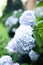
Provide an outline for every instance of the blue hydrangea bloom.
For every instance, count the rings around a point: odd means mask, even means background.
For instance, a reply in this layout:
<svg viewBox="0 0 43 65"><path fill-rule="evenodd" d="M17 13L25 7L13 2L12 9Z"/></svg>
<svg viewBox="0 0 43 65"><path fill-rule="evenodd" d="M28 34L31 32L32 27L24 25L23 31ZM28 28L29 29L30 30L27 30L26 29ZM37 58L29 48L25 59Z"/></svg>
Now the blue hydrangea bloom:
<svg viewBox="0 0 43 65"><path fill-rule="evenodd" d="M39 53L38 55L35 51L31 50L29 53L29 57L30 57L32 61L36 61L38 59L39 55Z"/></svg>
<svg viewBox="0 0 43 65"><path fill-rule="evenodd" d="M28 10L24 12L20 18L20 22L19 20L20 24L23 24L33 26L34 25L36 20L35 13L33 11L29 10Z"/></svg>
<svg viewBox="0 0 43 65"><path fill-rule="evenodd" d="M13 16L11 16L6 20L5 25L11 27L16 24L17 24L18 20L18 18Z"/></svg>
<svg viewBox="0 0 43 65"><path fill-rule="evenodd" d="M19 21L21 25L19 26L15 32L15 35L11 40L6 47L6 49L10 52L14 52L16 49L18 53L19 52L21 54L29 54L29 55L32 61L33 60L34 60L35 57L36 59L35 58L36 61L38 57L36 53L33 51L33 54L34 56L32 60L31 52L30 54L31 50L35 47L35 40L32 35L33 35L33 28L32 27L35 23L35 16L33 11L28 10L24 12L20 18L20 21Z"/></svg>
<svg viewBox="0 0 43 65"><path fill-rule="evenodd" d="M12 65L13 63L12 58L10 56L6 55L0 58L0 65Z"/></svg>
<svg viewBox="0 0 43 65"><path fill-rule="evenodd" d="M21 25L20 26L17 30L16 30L14 38L12 39L11 40L8 44L6 48L8 51L13 52L15 49L16 48L19 53L24 54L28 53L28 51L32 49L34 46L35 48L35 40L32 36L33 32L33 28L31 26Z"/></svg>

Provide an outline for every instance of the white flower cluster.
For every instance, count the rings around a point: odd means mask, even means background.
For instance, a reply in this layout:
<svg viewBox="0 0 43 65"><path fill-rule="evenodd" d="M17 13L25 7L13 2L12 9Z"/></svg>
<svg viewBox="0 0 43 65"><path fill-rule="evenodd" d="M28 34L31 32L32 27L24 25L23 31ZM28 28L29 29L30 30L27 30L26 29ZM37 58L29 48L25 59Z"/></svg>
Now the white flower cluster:
<svg viewBox="0 0 43 65"><path fill-rule="evenodd" d="M6 48L9 53L17 52L16 47L16 41L13 37L9 42L7 46L6 45L5 50Z"/></svg>
<svg viewBox="0 0 43 65"><path fill-rule="evenodd" d="M8 17L8 18L5 23L5 24L8 28L7 31L10 31L11 30L14 34L17 28L13 27L13 25L14 27L17 23L18 25L19 19L17 16L19 12L21 14L22 13L22 9L17 9L19 10L14 10L12 16Z"/></svg>
<svg viewBox="0 0 43 65"><path fill-rule="evenodd" d="M5 25L11 27L16 24L17 24L18 20L17 16L16 18L17 11L14 11L13 14L13 16L11 16L6 20Z"/></svg>
<svg viewBox="0 0 43 65"><path fill-rule="evenodd" d="M11 16L6 20L5 25L11 27L16 24L17 24L18 20L19 19L13 16Z"/></svg>
<svg viewBox="0 0 43 65"><path fill-rule="evenodd" d="M43 19L43 6L41 7L37 7L34 11L37 17L42 17Z"/></svg>
<svg viewBox="0 0 43 65"><path fill-rule="evenodd" d="M0 58L0 65L13 65L13 62L11 57L7 55L6 55Z"/></svg>
<svg viewBox="0 0 43 65"><path fill-rule="evenodd" d="M13 63L12 58L10 56L6 55L4 57L3 55L0 59L0 65L19 65L19 63Z"/></svg>
<svg viewBox="0 0 43 65"><path fill-rule="evenodd" d="M21 54L29 54L29 56L30 56L32 55L28 53L35 47L35 40L32 36L33 32L33 28L30 26L34 26L32 25L35 24L35 16L33 11L29 10L28 10L24 12L20 18L20 24L21 24L16 31L15 34L14 38L9 42L6 48L8 51L14 50L12 52L16 49L18 53L19 52ZM34 61L34 59L30 59L33 61ZM33 52L33 54L34 54L34 53ZM30 57L30 58L31 58L32 57ZM37 58L38 58L38 57L37 56Z"/></svg>
<svg viewBox="0 0 43 65"><path fill-rule="evenodd" d="M30 57L32 61L36 61L38 59L39 55L39 53L38 55L35 51L31 50L29 53L29 57Z"/></svg>
<svg viewBox="0 0 43 65"><path fill-rule="evenodd" d="M22 13L22 9L18 9L18 10L13 11L13 15L9 17L8 18L5 23L6 26L12 27L13 25L17 24L18 20L17 16L16 16L18 12L21 13Z"/></svg>
<svg viewBox="0 0 43 65"><path fill-rule="evenodd" d="M12 65L21 65L19 63L15 63Z"/></svg>
<svg viewBox="0 0 43 65"><path fill-rule="evenodd" d="M27 51L29 51L35 46L34 41L35 43L35 39L32 37L33 31L33 30L31 26L21 25L20 26L16 31L14 39L15 38L16 39L16 43L17 51L22 54L25 54L29 52Z"/></svg>
<svg viewBox="0 0 43 65"><path fill-rule="evenodd" d="M30 11L26 10L28 11L24 12L20 18L20 22L19 20L20 24L30 25L30 26L34 25L36 20L35 15L35 13L34 12L29 10Z"/></svg>

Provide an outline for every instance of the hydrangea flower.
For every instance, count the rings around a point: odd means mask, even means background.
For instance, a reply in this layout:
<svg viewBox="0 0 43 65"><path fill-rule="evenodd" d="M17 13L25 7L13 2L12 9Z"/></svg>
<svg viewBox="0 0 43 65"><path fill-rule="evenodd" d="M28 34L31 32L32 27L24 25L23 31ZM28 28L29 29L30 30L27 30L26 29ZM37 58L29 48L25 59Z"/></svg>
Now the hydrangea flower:
<svg viewBox="0 0 43 65"><path fill-rule="evenodd" d="M35 42L35 39L32 37L32 34L33 34L33 30L31 26L26 26L26 25L20 25L20 27L16 30L16 32L15 32L15 37L14 38L16 39L16 46L18 51L22 54L25 54L28 53L29 50L31 50L31 48L33 48L35 46L35 43L34 42ZM33 47L30 46L33 46ZM31 48L30 47L31 47Z"/></svg>
<svg viewBox="0 0 43 65"><path fill-rule="evenodd" d="M6 20L5 25L11 27L16 24L17 24L18 20L18 18L13 16L11 16Z"/></svg>
<svg viewBox="0 0 43 65"><path fill-rule="evenodd" d="M16 47L18 51L21 53L27 53L29 50L32 49L35 45L34 43L35 42L35 39L32 37L32 34L33 34L33 30L31 26L25 26L25 25L22 25L16 30L14 38L8 44L6 48L9 51L9 50L13 52L15 50ZM23 49L26 48L26 50ZM27 49L29 47L29 49ZM30 48L31 47L31 48Z"/></svg>
<svg viewBox="0 0 43 65"><path fill-rule="evenodd" d="M17 11L14 11L12 16L11 16L6 20L5 25L11 27L16 24L17 24L18 20L17 16L16 18Z"/></svg>
<svg viewBox="0 0 43 65"><path fill-rule="evenodd" d="M0 65L13 65L13 62L11 57L7 55L6 55L0 58Z"/></svg>
<svg viewBox="0 0 43 65"><path fill-rule="evenodd" d="M19 63L15 63L12 65L21 65Z"/></svg>
<svg viewBox="0 0 43 65"><path fill-rule="evenodd" d="M36 61L38 59L39 55L39 53L38 55L35 51L31 50L29 53L29 57L30 57L32 61Z"/></svg>
<svg viewBox="0 0 43 65"><path fill-rule="evenodd" d="M17 52L16 47L16 42L14 38L12 38L9 42L7 46L4 48L7 49L8 52L11 53Z"/></svg>
<svg viewBox="0 0 43 65"><path fill-rule="evenodd" d="M40 15L43 19L43 12L41 12Z"/></svg>
<svg viewBox="0 0 43 65"><path fill-rule="evenodd" d="M30 57L31 58L31 54L29 53L35 47L35 40L32 35L33 34L33 28L32 27L35 24L35 16L33 11L27 10L27 11L25 11L20 18L20 21L19 21L21 25L18 27L18 29L16 30L14 38L11 39L11 41L8 43L8 45L6 46L6 48L8 51L13 50L14 51L14 50L17 50L18 53L20 53L20 54L29 54ZM34 55L34 57L38 57L36 56L36 53L33 52ZM33 59L34 60L34 58ZM32 59L31 60L32 60Z"/></svg>
<svg viewBox="0 0 43 65"><path fill-rule="evenodd" d="M36 18L35 17L35 13L33 12L34 11L28 10L24 12L20 18L20 22L19 20L20 24L23 24L33 26L35 24Z"/></svg>
<svg viewBox="0 0 43 65"><path fill-rule="evenodd" d="M43 19L43 6L41 7L37 7L34 11L37 17L42 17Z"/></svg>

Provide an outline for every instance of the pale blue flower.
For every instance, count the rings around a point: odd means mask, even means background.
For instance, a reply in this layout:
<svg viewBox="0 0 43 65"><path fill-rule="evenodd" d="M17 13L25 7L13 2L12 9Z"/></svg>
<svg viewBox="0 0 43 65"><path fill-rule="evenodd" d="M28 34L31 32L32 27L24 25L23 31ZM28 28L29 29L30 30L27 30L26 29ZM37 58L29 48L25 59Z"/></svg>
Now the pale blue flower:
<svg viewBox="0 0 43 65"><path fill-rule="evenodd" d="M35 15L35 13L33 11L29 10L26 11L25 10L20 18L20 22L19 20L20 24L23 24L33 26L34 25L36 20Z"/></svg>
<svg viewBox="0 0 43 65"><path fill-rule="evenodd" d="M34 11L36 16L38 17L42 17L43 19L43 6L41 7L37 7Z"/></svg>
<svg viewBox="0 0 43 65"><path fill-rule="evenodd" d="M11 27L16 24L17 24L18 20L18 18L13 16L11 16L6 20L5 25Z"/></svg>
<svg viewBox="0 0 43 65"><path fill-rule="evenodd" d="M10 56L6 55L4 57L3 55L0 59L0 65L12 65L13 63L12 58Z"/></svg>
<svg viewBox="0 0 43 65"><path fill-rule="evenodd" d="M35 40L32 36L33 32L33 28L30 26L20 25L20 27L16 30L14 38L9 42L6 48L9 52L10 51L15 49L20 53L24 54L28 52L30 50L35 46ZM24 49L25 49L25 50L24 51Z"/></svg>
<svg viewBox="0 0 43 65"><path fill-rule="evenodd" d="M16 41L13 37L8 43L6 47L4 48L7 49L8 53L12 53L17 52L16 47Z"/></svg>
<svg viewBox="0 0 43 65"><path fill-rule="evenodd" d="M35 39L32 37L32 34L33 34L33 28L31 27L30 21L32 23L35 22L35 16L34 16L34 12L29 10L24 12L23 15L20 17L20 24L22 24L17 28L17 30L15 31L15 35L12 39L8 44L6 48L8 51L14 50L15 49L17 50L17 52L21 53L21 54L26 54L35 47ZM32 22L31 21L32 21ZM24 24L25 23L25 24ZM33 25L33 24L32 25Z"/></svg>
<svg viewBox="0 0 43 65"><path fill-rule="evenodd" d="M32 61L37 61L37 60L39 56L40 55L36 53L36 52L32 50L29 52L29 56Z"/></svg>
<svg viewBox="0 0 43 65"><path fill-rule="evenodd" d="M21 65L19 63L15 63L12 65Z"/></svg>

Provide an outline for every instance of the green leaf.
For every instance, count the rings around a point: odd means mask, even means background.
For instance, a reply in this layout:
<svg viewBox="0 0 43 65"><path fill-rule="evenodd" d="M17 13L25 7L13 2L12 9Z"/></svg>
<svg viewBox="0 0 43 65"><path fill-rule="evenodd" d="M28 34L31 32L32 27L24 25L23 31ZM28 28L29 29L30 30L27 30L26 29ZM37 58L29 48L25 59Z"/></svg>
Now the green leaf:
<svg viewBox="0 0 43 65"><path fill-rule="evenodd" d="M40 52L43 52L43 51L41 51L41 48L43 50L43 20L41 21L40 21L33 27L34 29L34 34L33 34L36 41L36 43L40 50L39 51Z"/></svg>
<svg viewBox="0 0 43 65"><path fill-rule="evenodd" d="M41 2L37 5L38 7L43 6L43 1L39 1Z"/></svg>
<svg viewBox="0 0 43 65"><path fill-rule="evenodd" d="M34 32L34 38L35 36L36 44L39 46L37 47L42 47L43 45L43 41L39 34L37 33L39 32Z"/></svg>
<svg viewBox="0 0 43 65"><path fill-rule="evenodd" d="M24 64L20 64L23 65L31 65L27 63L22 63Z"/></svg>

